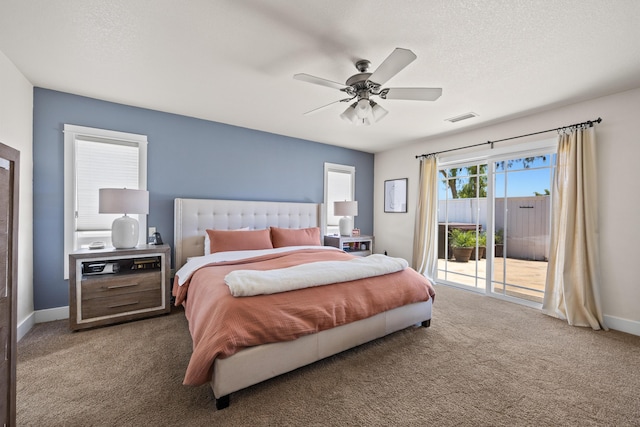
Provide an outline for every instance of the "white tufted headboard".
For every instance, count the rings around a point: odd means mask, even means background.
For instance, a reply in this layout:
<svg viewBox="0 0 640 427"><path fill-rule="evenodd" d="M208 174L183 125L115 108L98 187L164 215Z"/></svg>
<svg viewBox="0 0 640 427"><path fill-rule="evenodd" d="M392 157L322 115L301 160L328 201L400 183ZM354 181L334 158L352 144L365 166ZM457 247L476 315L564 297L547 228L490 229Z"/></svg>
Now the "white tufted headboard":
<svg viewBox="0 0 640 427"><path fill-rule="evenodd" d="M174 203L174 235L175 269L179 269L186 261L188 257L204 255L204 237L207 229L238 229L246 227L253 229L265 229L271 226L289 228L323 227L322 204L286 202L244 201L205 199L195 199L175 198Z"/></svg>

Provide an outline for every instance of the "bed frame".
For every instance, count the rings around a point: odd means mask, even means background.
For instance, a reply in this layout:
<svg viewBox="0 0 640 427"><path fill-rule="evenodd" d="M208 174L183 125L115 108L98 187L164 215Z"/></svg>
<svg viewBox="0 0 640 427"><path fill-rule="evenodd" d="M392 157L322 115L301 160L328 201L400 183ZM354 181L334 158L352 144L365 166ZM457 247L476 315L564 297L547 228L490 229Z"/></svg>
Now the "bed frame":
<svg viewBox="0 0 640 427"><path fill-rule="evenodd" d="M218 410L228 406L231 393L338 353L413 325L429 326L432 312L432 300L393 309L365 319L286 342L267 344L244 349L226 359L215 359L211 384ZM204 255L204 236L207 229L237 229L247 227L254 229L263 229L271 226L291 228L323 227L322 204L282 202L243 201L179 198L174 200L174 237L175 269L179 269L189 257Z"/></svg>

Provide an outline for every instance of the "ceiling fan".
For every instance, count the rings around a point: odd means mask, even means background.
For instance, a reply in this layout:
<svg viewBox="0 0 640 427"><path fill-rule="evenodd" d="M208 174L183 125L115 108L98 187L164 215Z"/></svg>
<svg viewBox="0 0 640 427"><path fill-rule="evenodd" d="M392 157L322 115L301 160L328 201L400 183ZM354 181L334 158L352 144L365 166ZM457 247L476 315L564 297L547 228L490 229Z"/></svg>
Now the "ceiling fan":
<svg viewBox="0 0 640 427"><path fill-rule="evenodd" d="M359 73L348 78L344 84L302 73L293 75L294 79L337 89L345 93L347 97L304 113L309 114L339 102L350 102L356 100L341 114L341 118L356 125L369 125L382 119L389 112L377 103L370 99L373 95L385 99L410 100L425 101L435 101L442 95L442 88L381 88L385 83L417 58L411 50L400 48L396 48L380 65L373 73L367 71L371 64L369 60L358 60L355 65Z"/></svg>

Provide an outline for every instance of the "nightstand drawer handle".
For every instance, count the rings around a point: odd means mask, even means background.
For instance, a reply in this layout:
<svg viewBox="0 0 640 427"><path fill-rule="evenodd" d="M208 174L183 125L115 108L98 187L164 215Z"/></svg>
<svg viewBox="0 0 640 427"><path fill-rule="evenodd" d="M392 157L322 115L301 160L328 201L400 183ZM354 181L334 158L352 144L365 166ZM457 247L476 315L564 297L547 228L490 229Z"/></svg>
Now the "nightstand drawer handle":
<svg viewBox="0 0 640 427"><path fill-rule="evenodd" d="M130 287L138 286L137 282L132 284L115 285L107 286L107 289L114 289Z"/></svg>
<svg viewBox="0 0 640 427"><path fill-rule="evenodd" d="M120 304L109 305L108 308L117 308L131 305L135 305L139 304L139 301L135 301L135 302L124 303Z"/></svg>

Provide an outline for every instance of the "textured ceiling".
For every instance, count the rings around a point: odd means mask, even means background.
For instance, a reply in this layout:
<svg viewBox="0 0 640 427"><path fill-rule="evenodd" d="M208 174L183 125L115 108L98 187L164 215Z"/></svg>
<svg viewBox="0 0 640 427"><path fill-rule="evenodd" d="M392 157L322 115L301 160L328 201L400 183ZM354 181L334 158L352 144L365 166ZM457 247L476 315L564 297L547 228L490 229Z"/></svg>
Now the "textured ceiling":
<svg viewBox="0 0 640 427"><path fill-rule="evenodd" d="M351 0L106 0L0 0L0 49L35 86L371 152L378 152L403 144L539 111L640 86L640 0ZM435 102L378 100L390 112L383 120L369 127L349 125L338 117L347 105L339 103L307 116L302 113L345 97L340 91L292 79L293 74L306 73L341 83L357 72L353 64L360 59L370 59L372 71L397 47L411 49L418 58L388 82L384 87L443 87L443 96ZM471 111L479 117L453 124L444 120Z"/></svg>

